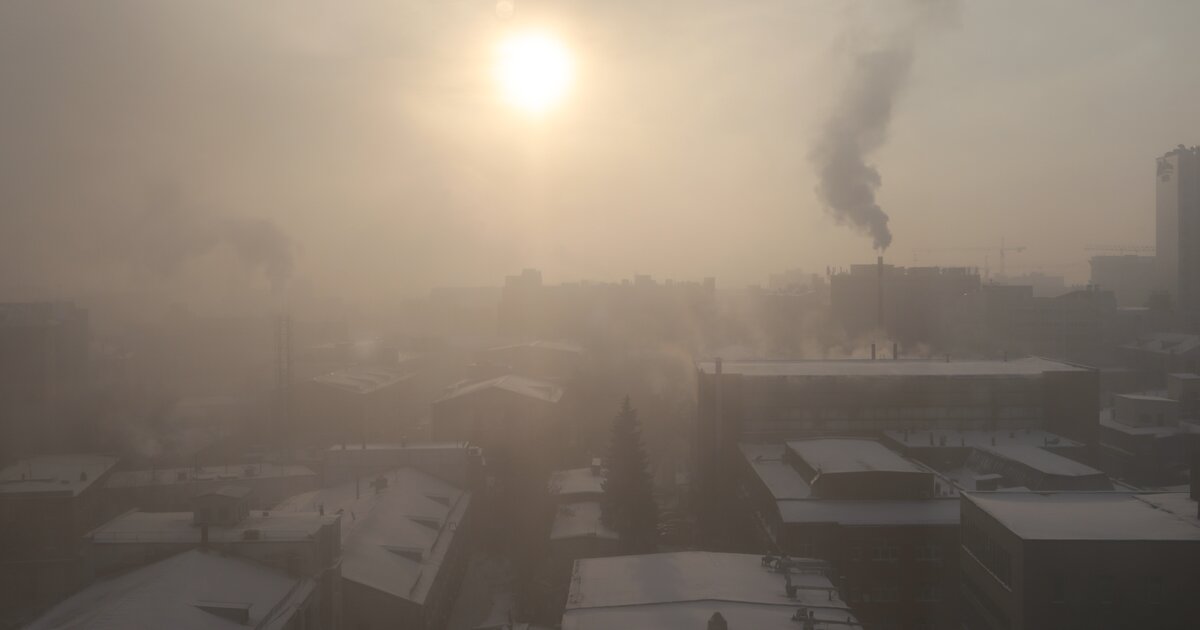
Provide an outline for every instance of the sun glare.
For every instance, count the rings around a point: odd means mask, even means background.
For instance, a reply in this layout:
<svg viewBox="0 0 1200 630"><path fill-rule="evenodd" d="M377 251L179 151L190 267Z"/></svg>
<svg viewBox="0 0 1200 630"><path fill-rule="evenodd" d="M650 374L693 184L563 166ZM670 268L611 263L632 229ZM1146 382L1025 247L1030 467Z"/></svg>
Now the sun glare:
<svg viewBox="0 0 1200 630"><path fill-rule="evenodd" d="M523 32L508 36L498 45L495 69L495 76L505 101L517 108L533 114L542 114L563 100L573 78L573 66L571 56L565 46L556 38L543 32Z"/></svg>

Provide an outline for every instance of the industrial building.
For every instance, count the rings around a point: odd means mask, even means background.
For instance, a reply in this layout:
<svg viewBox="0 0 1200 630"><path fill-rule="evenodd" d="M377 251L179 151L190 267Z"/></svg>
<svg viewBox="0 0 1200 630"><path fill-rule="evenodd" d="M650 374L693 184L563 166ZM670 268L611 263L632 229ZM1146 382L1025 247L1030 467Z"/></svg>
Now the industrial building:
<svg viewBox="0 0 1200 630"><path fill-rule="evenodd" d="M463 489L477 488L482 474L483 458L482 449L467 442L436 442L406 443L378 443L335 445L326 450L323 455L324 486L338 485L357 479L373 479L386 472L403 468L411 468Z"/></svg>
<svg viewBox="0 0 1200 630"><path fill-rule="evenodd" d="M1090 284L1114 293L1118 306L1123 307L1142 307L1146 306L1157 282L1159 271L1157 257L1131 254L1103 255L1093 256L1090 260Z"/></svg>
<svg viewBox="0 0 1200 630"><path fill-rule="evenodd" d="M957 628L957 611L955 550L960 512L954 486L933 472L871 439L819 438L768 444L741 443L737 494L745 500L738 509L751 513L768 548L788 555L818 558L829 563L841 589L867 627L890 623L902 627Z"/></svg>
<svg viewBox="0 0 1200 630"><path fill-rule="evenodd" d="M863 626L829 577L829 568L820 561L806 558L768 559L756 555L692 551L578 560L575 565L562 623L562 630L673 630L677 629L764 630L860 630Z"/></svg>
<svg viewBox="0 0 1200 630"><path fill-rule="evenodd" d="M248 560L287 574L305 578L314 584L313 610L320 627L332 627L341 615L341 575L342 549L340 531L342 518L335 513L323 514L317 510L289 513L249 509L249 488L239 486L225 486L193 496L191 510L183 512L127 512L90 531L83 537L85 558L92 577L103 578L134 571L143 566L193 550Z"/></svg>
<svg viewBox="0 0 1200 630"><path fill-rule="evenodd" d="M82 536L104 520L104 503L101 489L118 462L116 458L98 455L53 455L25 458L0 470L0 624L17 619L54 602L82 586L87 580L82 551Z"/></svg>
<svg viewBox="0 0 1200 630"><path fill-rule="evenodd" d="M312 579L234 556L194 549L160 560L126 573L98 581L53 607L27 626L27 630L52 630L64 628L186 628L196 630L236 630L243 627L261 630L297 630L326 627L320 618L318 585Z"/></svg>
<svg viewBox="0 0 1200 630"><path fill-rule="evenodd" d="M1200 375L1189 373L1175 373L1166 375L1167 388L1163 390L1111 395L1111 405L1101 410L1098 452L1099 464L1114 475L1141 485L1162 486L1180 483L1187 476L1189 447L1193 442L1200 443Z"/></svg>
<svg viewBox="0 0 1200 630"><path fill-rule="evenodd" d="M696 464L702 486L712 480L721 458L730 456L732 446L741 441L768 441L818 435L880 436L884 431L973 430L1010 431L1025 429L1044 430L1088 445L1094 442L1097 426L1099 373L1062 362L1030 357L1010 360L795 360L703 361L697 363L697 391Z"/></svg>
<svg viewBox="0 0 1200 630"><path fill-rule="evenodd" d="M353 481L293 497L278 506L273 513L317 511L341 516L342 582L343 614L338 626L346 628L372 628L397 627L427 630L443 629L461 582L468 554L472 499L471 493L415 469L407 468L391 471L372 478Z"/></svg>
<svg viewBox="0 0 1200 630"><path fill-rule="evenodd" d="M432 438L437 441L468 441L483 448L489 455L502 451L523 450L554 435L562 436L565 430L560 403L565 392L561 386L547 381L516 375L507 375L483 381L466 383L456 387L432 404Z"/></svg>
<svg viewBox="0 0 1200 630"><path fill-rule="evenodd" d="M601 504L604 477L598 460L592 466L581 468L557 471L552 474L549 484L549 491L555 503L555 510L550 532L550 544L554 563L562 565L568 572L572 561L582 558L616 555L619 550L619 536L603 523Z"/></svg>
<svg viewBox="0 0 1200 630"><path fill-rule="evenodd" d="M24 302L20 303L0 303L0 419L0 461L20 455L58 447L71 441L69 421L70 405L82 392L89 381L90 367L90 332L88 311L71 303L61 302Z"/></svg>
<svg viewBox="0 0 1200 630"><path fill-rule="evenodd" d="M830 278L830 300L832 317L844 327L846 333L852 337L871 332L880 331L903 345L926 343L936 338L940 328L939 322L946 305L959 296L979 290L980 278L977 272L967 268L916 267L908 268L885 265L881 256L875 265L865 264L852 265L848 272L833 273Z"/></svg>
<svg viewBox="0 0 1200 630"><path fill-rule="evenodd" d="M1123 492L1050 493L982 492L962 496L962 541L960 553L966 628L973 630L1026 630L1048 628L1121 629L1130 628L1192 628L1200 614L1196 566L1200 566L1200 530L1196 500L1186 493L1146 494Z"/></svg>
<svg viewBox="0 0 1200 630"><path fill-rule="evenodd" d="M322 484L319 475L307 466L260 462L243 464L118 471L107 477L103 492L105 507L109 517L134 508L147 512L175 512L189 510L194 496L232 484L251 489L249 508L254 509L268 509L288 497L317 488Z"/></svg>
<svg viewBox="0 0 1200 630"><path fill-rule="evenodd" d="M406 400L411 393L405 383L412 378L412 373L395 368L394 367L349 367L317 376L294 387L294 415L296 424L289 432L292 440L304 445L327 446L333 444L347 444L367 442L396 441L410 436L417 437L419 430L419 416L411 408L406 412Z"/></svg>

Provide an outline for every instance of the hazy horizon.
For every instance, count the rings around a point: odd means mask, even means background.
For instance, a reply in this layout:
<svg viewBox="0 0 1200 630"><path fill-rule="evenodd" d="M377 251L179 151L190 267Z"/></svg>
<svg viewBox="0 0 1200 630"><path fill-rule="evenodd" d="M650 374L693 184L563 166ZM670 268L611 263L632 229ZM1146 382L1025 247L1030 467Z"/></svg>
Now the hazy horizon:
<svg viewBox="0 0 1200 630"><path fill-rule="evenodd" d="M798 267L813 272L875 259L870 237L839 223L818 198L813 148L854 79L854 60L901 42L913 55L866 160L882 177L877 200L890 219L889 263L999 267L994 251L912 254L922 248L1025 246L1007 259L1010 274L1036 270L1086 280L1086 244L1153 245L1154 159L1200 129L1200 75L1192 68L1200 47L1192 32L1200 6L1187 3L1056 2L770 2L693 2L654 3L517 2L511 19L499 18L493 2L310 2L273 8L236 2L16 2L0 5L0 132L6 140L0 163L0 291L55 294L150 291L180 299L219 302L268 291L268 276L284 277L312 293L357 302L384 293L416 296L435 286L497 285L526 266L541 269L547 282L620 279L639 273L681 280L715 276L724 288L764 282L770 272ZM502 105L489 76L493 48L506 31L530 26L554 29L574 57L578 70L565 103L542 118L531 118ZM926 9L944 14L934 21L916 15Z"/></svg>

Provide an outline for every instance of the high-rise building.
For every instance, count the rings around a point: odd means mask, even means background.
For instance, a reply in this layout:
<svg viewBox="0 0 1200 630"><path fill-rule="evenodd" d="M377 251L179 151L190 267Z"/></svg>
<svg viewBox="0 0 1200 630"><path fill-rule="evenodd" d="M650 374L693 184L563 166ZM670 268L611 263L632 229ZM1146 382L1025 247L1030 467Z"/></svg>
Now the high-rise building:
<svg viewBox="0 0 1200 630"><path fill-rule="evenodd" d="M1188 148L1181 145L1157 159L1156 208L1156 247L1160 273L1159 286L1171 294L1182 324L1191 329L1200 328L1200 147Z"/></svg>

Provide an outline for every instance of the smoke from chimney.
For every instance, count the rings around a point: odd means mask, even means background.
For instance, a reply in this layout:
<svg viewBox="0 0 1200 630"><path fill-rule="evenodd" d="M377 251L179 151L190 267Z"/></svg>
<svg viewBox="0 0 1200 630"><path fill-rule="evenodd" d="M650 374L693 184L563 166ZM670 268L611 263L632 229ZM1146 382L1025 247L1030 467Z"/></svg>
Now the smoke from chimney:
<svg viewBox="0 0 1200 630"><path fill-rule="evenodd" d="M885 251L892 241L888 215L877 202L876 194L883 182L879 170L868 161L869 157L886 142L888 128L897 98L907 84L914 53L914 38L920 26L942 21L957 12L957 0L912 0L908 3L913 11L913 29L884 39L884 45L874 49L857 52L847 82L831 115L825 123L809 156L818 176L817 197L840 224L846 224L872 237L874 249Z"/></svg>

